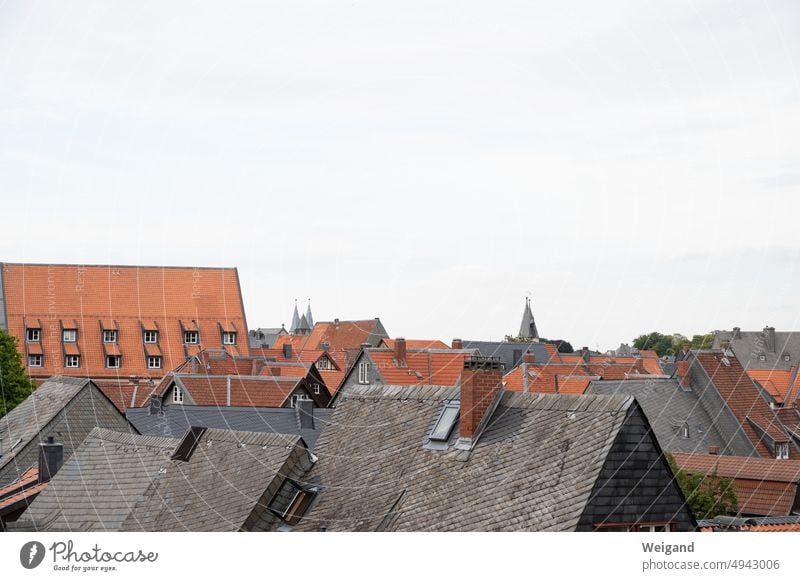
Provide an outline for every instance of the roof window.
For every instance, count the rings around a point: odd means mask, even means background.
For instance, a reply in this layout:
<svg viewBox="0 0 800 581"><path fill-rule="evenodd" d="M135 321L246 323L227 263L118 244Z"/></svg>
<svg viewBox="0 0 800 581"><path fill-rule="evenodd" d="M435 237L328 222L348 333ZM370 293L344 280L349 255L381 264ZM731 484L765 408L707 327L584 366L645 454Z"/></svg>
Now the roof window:
<svg viewBox="0 0 800 581"><path fill-rule="evenodd" d="M200 440L208 428L203 427L190 427L177 447L171 458L173 460L188 461L198 445Z"/></svg>
<svg viewBox="0 0 800 581"><path fill-rule="evenodd" d="M455 402L445 405L436 422L430 434L429 438L431 441L446 442L449 438L455 424L459 416L459 402Z"/></svg>
<svg viewBox="0 0 800 581"><path fill-rule="evenodd" d="M271 511L288 524L293 525L297 523L306 511L318 490L314 487L304 487L298 483L292 480L287 478L282 484L278 491L268 506L269 510Z"/></svg>

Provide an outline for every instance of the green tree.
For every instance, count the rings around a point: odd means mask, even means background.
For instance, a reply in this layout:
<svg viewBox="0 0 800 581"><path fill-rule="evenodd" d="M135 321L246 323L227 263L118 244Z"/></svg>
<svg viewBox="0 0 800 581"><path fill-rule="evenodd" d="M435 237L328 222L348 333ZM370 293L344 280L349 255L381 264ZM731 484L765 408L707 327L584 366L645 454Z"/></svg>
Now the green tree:
<svg viewBox="0 0 800 581"><path fill-rule="evenodd" d="M733 489L733 480L728 478L721 478L717 476L716 470L710 475L698 474L690 475L686 471L679 469L675 460L671 454L666 454L667 460L691 510L697 519L710 519L720 515L735 515L738 511L738 500Z"/></svg>
<svg viewBox="0 0 800 581"><path fill-rule="evenodd" d="M633 346L640 350L654 350L659 357L666 355L675 355L680 349L681 345L677 345L681 341L676 341L672 336L659 333L654 331L650 333L641 335L633 340Z"/></svg>
<svg viewBox="0 0 800 581"><path fill-rule="evenodd" d="M690 345L692 349L710 349L714 341L714 333L707 333L709 334L697 335L693 335L691 340Z"/></svg>
<svg viewBox="0 0 800 581"><path fill-rule="evenodd" d="M29 378L22 364L22 359L17 347L17 339L0 328L0 418L4 416L31 394L35 388L35 382Z"/></svg>

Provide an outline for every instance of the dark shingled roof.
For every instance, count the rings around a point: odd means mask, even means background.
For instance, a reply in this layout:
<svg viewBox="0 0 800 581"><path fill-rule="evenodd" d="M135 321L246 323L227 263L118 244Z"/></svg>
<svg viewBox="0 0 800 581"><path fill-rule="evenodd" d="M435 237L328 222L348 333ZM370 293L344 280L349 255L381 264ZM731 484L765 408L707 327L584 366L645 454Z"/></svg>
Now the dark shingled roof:
<svg viewBox="0 0 800 581"><path fill-rule="evenodd" d="M680 389L677 379L655 379L651 378L619 381L593 381L586 390L587 394L609 395L622 394L634 396L641 406L651 425L662 448L669 451L693 453L693 452L706 453L711 446L719 446L720 453L741 456L755 455L755 451L750 443L741 435L726 443L716 427L719 415L728 413L730 421L737 421L726 408L719 408L713 419L701 405L697 393ZM689 437L683 439L681 429L684 423L688 425Z"/></svg>
<svg viewBox="0 0 800 581"><path fill-rule="evenodd" d="M575 530L611 447L635 401L629 396L581 396L505 393L484 433L472 451L457 450L452 446L436 451L424 448L425 440L446 401L458 398L458 388L433 387L362 386L341 394L329 428L323 433L315 452L320 458L307 479L322 486L318 503L298 526L298 530L320 530L370 531L374 530L423 531L520 530L543 531Z"/></svg>
<svg viewBox="0 0 800 581"><path fill-rule="evenodd" d="M61 469L20 520L9 527L18 530L75 531L107 530L112 531L234 531L253 528L273 528L278 520L265 508L286 476L299 477L312 465L302 439L296 436L207 429L187 461L171 458L181 442L177 439L127 434L96 428Z"/></svg>
<svg viewBox="0 0 800 581"><path fill-rule="evenodd" d="M314 424L313 429L300 429L297 409L285 408L221 407L209 406L168 405L163 407L163 415L150 415L147 408L132 408L127 411L126 417L140 433L147 435L171 437L182 437L191 426L240 431L300 435L311 449L329 422L332 410L321 408L312 409Z"/></svg>
<svg viewBox="0 0 800 581"><path fill-rule="evenodd" d="M508 372L519 364L522 359L522 355L527 352L533 353L537 362L542 363L549 362L550 357L545 343L529 342L511 342L473 341L465 340L461 342L464 349L477 349L482 356L489 357L498 357L504 366L504 370Z"/></svg>

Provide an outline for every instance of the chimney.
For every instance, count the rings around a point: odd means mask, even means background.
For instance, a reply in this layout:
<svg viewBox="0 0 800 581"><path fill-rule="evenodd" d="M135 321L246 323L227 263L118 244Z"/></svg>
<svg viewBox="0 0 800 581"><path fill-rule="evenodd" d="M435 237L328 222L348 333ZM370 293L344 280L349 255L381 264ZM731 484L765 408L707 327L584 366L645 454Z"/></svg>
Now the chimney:
<svg viewBox="0 0 800 581"><path fill-rule="evenodd" d="M720 341L720 345L722 350L726 352L730 349L730 344L731 346L730 340L725 339Z"/></svg>
<svg viewBox="0 0 800 581"><path fill-rule="evenodd" d="M766 345L766 351L771 353L775 353L775 342L776 344L775 328L770 326L766 326L763 331Z"/></svg>
<svg viewBox="0 0 800 581"><path fill-rule="evenodd" d="M716 445L713 445L709 447L708 452L710 455L719 455L720 453L720 447Z"/></svg>
<svg viewBox="0 0 800 581"><path fill-rule="evenodd" d="M736 340L741 339L741 331L740 327L734 327L733 330L732 335L732 339Z"/></svg>
<svg viewBox="0 0 800 581"><path fill-rule="evenodd" d="M335 326L338 327L339 323L339 318L335 318L334 321Z"/></svg>
<svg viewBox="0 0 800 581"><path fill-rule="evenodd" d="M314 429L314 411L313 413L314 403L312 400L297 400L296 413L298 417L298 422L300 429Z"/></svg>
<svg viewBox="0 0 800 581"><path fill-rule="evenodd" d="M500 362L497 358L487 357L471 356L466 358L460 380L460 420L459 433L462 443L462 447L471 448L488 420L502 393L502 371Z"/></svg>
<svg viewBox="0 0 800 581"><path fill-rule="evenodd" d="M274 367L270 367L270 375L273 376L281 376L281 368L278 366L272 366Z"/></svg>
<svg viewBox="0 0 800 581"><path fill-rule="evenodd" d="M452 349L463 349L463 343L461 339L459 338L453 338L452 341L451 345Z"/></svg>
<svg viewBox="0 0 800 581"><path fill-rule="evenodd" d="M330 343L326 341L324 341L319 344L320 349L327 351L330 350Z"/></svg>
<svg viewBox="0 0 800 581"><path fill-rule="evenodd" d="M536 358L534 353L529 351L523 354L522 359L523 363L528 364L533 364L536 362Z"/></svg>
<svg viewBox="0 0 800 581"><path fill-rule="evenodd" d="M39 478L40 483L48 482L57 472L63 464L63 443L55 443L53 436L48 436L45 442L39 443L39 460L38 464Z"/></svg>
<svg viewBox="0 0 800 581"><path fill-rule="evenodd" d="M644 362L642 358L640 357L636 357L634 361L634 367L637 374L646 374L646 372L644 366Z"/></svg>
<svg viewBox="0 0 800 581"><path fill-rule="evenodd" d="M585 363L590 363L590 357L589 348L585 346L581 348L581 355L584 362Z"/></svg>
<svg viewBox="0 0 800 581"><path fill-rule="evenodd" d="M405 363L406 359L406 342L405 338L400 337L395 339L395 358L399 364Z"/></svg>
<svg viewBox="0 0 800 581"><path fill-rule="evenodd" d="M292 344L290 343L285 343L283 346L283 354L284 358L288 360L292 358Z"/></svg>
<svg viewBox="0 0 800 581"><path fill-rule="evenodd" d="M158 415L162 414L162 402L161 397L157 394L151 394L148 401L148 415Z"/></svg>
<svg viewBox="0 0 800 581"><path fill-rule="evenodd" d="M676 363L677 367L677 378L678 378L680 387L684 387L685 388L690 387L689 366L689 360L681 360Z"/></svg>

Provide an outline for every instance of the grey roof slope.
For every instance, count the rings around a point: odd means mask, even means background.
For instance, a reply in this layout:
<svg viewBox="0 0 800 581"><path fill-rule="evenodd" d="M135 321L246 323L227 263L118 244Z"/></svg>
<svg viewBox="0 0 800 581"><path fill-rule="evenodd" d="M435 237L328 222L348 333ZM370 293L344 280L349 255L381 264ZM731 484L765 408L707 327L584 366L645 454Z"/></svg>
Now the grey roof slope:
<svg viewBox="0 0 800 581"><path fill-rule="evenodd" d="M723 340L729 340L731 348L745 369L789 369L800 361L800 332L775 332L775 344L771 351L768 347L768 341L764 331L739 331L735 338L733 332L727 331L717 331L715 335L712 349L721 349ZM784 352L791 356L789 362L783 359ZM760 356L764 356L765 360L761 361Z"/></svg>
<svg viewBox="0 0 800 581"><path fill-rule="evenodd" d="M315 452L320 459L307 478L322 487L317 503L298 526L298 530L317 530L324 525L328 530L367 531L373 530L454 531L534 530L539 531L575 530L615 438L623 424L634 398L626 396L573 396L537 394L505 393L492 419L475 448L468 452L449 447L446 451L431 451L422 447L445 402L458 397L458 388L427 387L363 386L342 394L332 417L332 425L323 433Z"/></svg>
<svg viewBox="0 0 800 581"><path fill-rule="evenodd" d="M293 436L207 429L188 461L170 458L182 441L178 439L127 434L95 428L19 521L11 527L16 530L63 531L237 531L261 517L271 527L277 519L265 509L271 496L291 470L287 460L305 446L300 437Z"/></svg>
<svg viewBox="0 0 800 581"><path fill-rule="evenodd" d="M17 453L21 452L55 416L59 414L64 408L90 381L89 379L56 376L45 382L21 403L5 416L0 419L0 438L3 442L3 454L0 458L0 468L4 467L14 459Z"/></svg>
<svg viewBox="0 0 800 581"><path fill-rule="evenodd" d="M141 434L170 437L182 437L191 426L264 433L275 433L300 435L312 450L318 438L329 422L332 410L324 408L313 408L314 429L300 429L297 410L288 408L218 407L212 406L166 405L163 409L163 415L150 415L147 408L131 408L126 413L126 417Z"/></svg>
<svg viewBox="0 0 800 581"><path fill-rule="evenodd" d="M549 353L548 355L546 344L534 342L512 342L474 341L464 340L462 343L464 349L477 349L482 356L489 357L498 357L504 366L504 370L508 372L519 364L522 359L522 355L527 352L532 352L535 356L537 363L549 362Z"/></svg>
<svg viewBox="0 0 800 581"><path fill-rule="evenodd" d="M705 410L695 392L680 389L678 380L672 379L650 379L613 381L592 381L585 394L608 395L626 394L635 397L650 422L659 443L665 451L707 453L710 446L718 446L723 454L747 456L754 454L752 446L739 438L727 443L716 428L717 418L712 418ZM685 421L689 426L689 439L681 437L681 427ZM719 409L718 414L729 414L728 409Z"/></svg>

